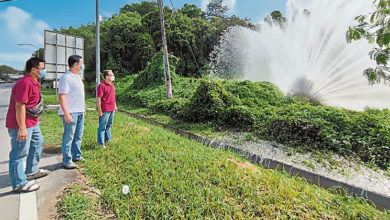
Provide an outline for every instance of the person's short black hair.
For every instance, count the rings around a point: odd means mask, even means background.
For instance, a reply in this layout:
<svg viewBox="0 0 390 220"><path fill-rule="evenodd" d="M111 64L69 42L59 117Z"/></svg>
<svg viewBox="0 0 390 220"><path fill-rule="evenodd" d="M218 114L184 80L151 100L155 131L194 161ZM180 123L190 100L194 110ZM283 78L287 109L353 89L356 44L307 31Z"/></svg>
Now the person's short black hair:
<svg viewBox="0 0 390 220"><path fill-rule="evenodd" d="M70 68L72 68L75 63L79 63L82 58L81 56L77 55L71 55L68 59L68 63Z"/></svg>
<svg viewBox="0 0 390 220"><path fill-rule="evenodd" d="M31 72L32 68L37 68L39 67L39 63L44 62L45 62L44 60L37 57L34 57L30 58L28 61L27 59L26 66L26 73L27 73Z"/></svg>
<svg viewBox="0 0 390 220"><path fill-rule="evenodd" d="M103 78L106 79L106 78L109 74L110 70L104 70L103 73Z"/></svg>

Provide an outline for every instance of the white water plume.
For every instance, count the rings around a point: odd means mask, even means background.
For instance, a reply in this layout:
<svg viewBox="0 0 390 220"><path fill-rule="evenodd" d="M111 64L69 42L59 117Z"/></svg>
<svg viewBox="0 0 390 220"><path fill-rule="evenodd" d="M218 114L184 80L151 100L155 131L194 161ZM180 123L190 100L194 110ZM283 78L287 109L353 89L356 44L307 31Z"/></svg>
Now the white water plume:
<svg viewBox="0 0 390 220"><path fill-rule="evenodd" d="M364 40L347 43L346 36L349 27L356 25L355 16L366 14L373 10L372 1L362 0L288 0L287 5L287 23L282 26L263 22L258 31L240 27L235 27L226 32L222 38L221 43L213 53L214 73L220 76L232 76L236 78L257 81L269 81L275 84L286 94L295 94L304 95L315 99L324 104L339 107L356 110L362 110L366 107L383 109L390 108L390 86L382 84L370 85L367 78L363 75L363 71L369 67L375 67L375 62L370 59L369 54L373 47Z"/></svg>

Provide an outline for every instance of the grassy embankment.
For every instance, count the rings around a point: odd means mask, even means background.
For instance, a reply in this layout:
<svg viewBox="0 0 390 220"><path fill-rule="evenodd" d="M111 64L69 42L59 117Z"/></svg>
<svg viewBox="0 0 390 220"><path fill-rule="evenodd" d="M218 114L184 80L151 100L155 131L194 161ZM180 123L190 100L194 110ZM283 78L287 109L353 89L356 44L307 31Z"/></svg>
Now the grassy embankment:
<svg viewBox="0 0 390 220"><path fill-rule="evenodd" d="M232 153L205 147L198 143L162 129L128 117L120 113L116 115L112 141L105 150L96 146L96 131L98 124L96 112L90 110L87 114L83 142L83 152L87 160L82 167L82 171L86 176L85 187L80 183L70 187L61 199L59 206L60 215L64 218L103 218L104 214L100 210L108 208L120 219L133 218L256 218L272 219L276 218L323 219L357 218L378 219L390 218L390 213L379 211L365 201L341 194L335 194L307 183L300 178L292 177L285 173L266 169L251 164ZM44 137L48 141L48 136L55 137L59 144L61 131L52 128L62 128L56 111L50 111L41 117L41 125ZM128 185L130 193L124 196L121 192L123 185ZM97 191L101 193L101 197L94 196L89 192Z"/></svg>

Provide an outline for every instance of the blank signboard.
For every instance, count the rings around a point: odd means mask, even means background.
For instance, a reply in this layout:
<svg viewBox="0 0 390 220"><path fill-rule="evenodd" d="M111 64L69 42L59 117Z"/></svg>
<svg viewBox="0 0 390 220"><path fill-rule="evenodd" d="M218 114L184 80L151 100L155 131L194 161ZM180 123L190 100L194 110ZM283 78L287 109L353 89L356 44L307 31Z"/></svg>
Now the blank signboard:
<svg viewBox="0 0 390 220"><path fill-rule="evenodd" d="M67 59L68 61L69 56L73 55L77 55L84 56L84 42L83 38L66 34L49 31L45 29L44 37L45 35L45 49L44 47L47 75L45 79L53 80L57 80L68 68ZM81 77L83 78L84 74L82 72Z"/></svg>

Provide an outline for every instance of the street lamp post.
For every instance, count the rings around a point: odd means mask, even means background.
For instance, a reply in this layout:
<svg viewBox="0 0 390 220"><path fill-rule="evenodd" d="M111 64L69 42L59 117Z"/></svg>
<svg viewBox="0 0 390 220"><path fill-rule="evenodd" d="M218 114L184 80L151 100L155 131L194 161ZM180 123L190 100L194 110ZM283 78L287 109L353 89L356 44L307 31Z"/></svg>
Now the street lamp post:
<svg viewBox="0 0 390 220"><path fill-rule="evenodd" d="M36 45L28 43L19 43L16 45L21 46L31 46L37 49L37 57L40 58L41 58L40 55L40 51L39 47L36 46Z"/></svg>

